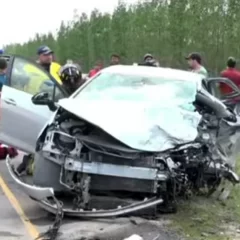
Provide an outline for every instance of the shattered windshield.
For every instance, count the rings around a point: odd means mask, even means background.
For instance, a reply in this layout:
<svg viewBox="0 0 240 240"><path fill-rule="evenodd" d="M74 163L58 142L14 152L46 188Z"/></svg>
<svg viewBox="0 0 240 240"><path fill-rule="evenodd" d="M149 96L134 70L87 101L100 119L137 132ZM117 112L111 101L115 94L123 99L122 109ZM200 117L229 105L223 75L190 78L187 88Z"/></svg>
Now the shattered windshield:
<svg viewBox="0 0 240 240"><path fill-rule="evenodd" d="M68 107L78 111L80 117L89 121L123 142L135 149L139 149L149 151L162 151L173 147L177 144L191 141L195 139L198 133L197 128L201 116L196 112L192 103L195 99L198 87L197 82L179 78L159 77L134 75L130 75L117 73L102 72L80 90L71 100Z"/></svg>
<svg viewBox="0 0 240 240"><path fill-rule="evenodd" d="M88 100L122 101L122 102L126 101L136 103L145 103L163 105L176 105L189 108L192 106L192 102L195 100L197 85L196 81L188 81L176 79L164 78L148 76L130 75L115 73L108 73L106 72L99 75L94 79L74 97L75 99Z"/></svg>

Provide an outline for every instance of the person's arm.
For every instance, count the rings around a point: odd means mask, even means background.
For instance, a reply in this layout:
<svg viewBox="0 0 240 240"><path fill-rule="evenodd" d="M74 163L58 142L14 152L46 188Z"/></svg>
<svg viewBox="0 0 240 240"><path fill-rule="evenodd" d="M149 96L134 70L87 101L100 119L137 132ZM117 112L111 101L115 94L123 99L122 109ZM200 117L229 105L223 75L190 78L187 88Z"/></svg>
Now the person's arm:
<svg viewBox="0 0 240 240"><path fill-rule="evenodd" d="M7 156L8 154L10 157L11 158L16 157L18 155L18 151L14 148L10 147L0 146L0 160L5 160L5 159Z"/></svg>

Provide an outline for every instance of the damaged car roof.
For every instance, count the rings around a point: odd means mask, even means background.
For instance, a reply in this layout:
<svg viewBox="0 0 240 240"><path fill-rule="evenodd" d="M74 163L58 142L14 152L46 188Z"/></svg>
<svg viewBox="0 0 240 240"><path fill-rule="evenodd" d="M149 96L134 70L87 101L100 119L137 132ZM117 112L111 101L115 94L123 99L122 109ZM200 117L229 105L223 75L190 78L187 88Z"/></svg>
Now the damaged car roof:
<svg viewBox="0 0 240 240"><path fill-rule="evenodd" d="M199 83L200 85L203 78L203 76L199 74L187 71L169 68L158 67L154 68L154 67L150 68L146 66L142 66L124 65L114 65L116 66L111 66L106 68L101 71L103 74L104 72L111 73L116 73L130 75L135 75L153 77L173 78L177 80L190 81L195 81Z"/></svg>

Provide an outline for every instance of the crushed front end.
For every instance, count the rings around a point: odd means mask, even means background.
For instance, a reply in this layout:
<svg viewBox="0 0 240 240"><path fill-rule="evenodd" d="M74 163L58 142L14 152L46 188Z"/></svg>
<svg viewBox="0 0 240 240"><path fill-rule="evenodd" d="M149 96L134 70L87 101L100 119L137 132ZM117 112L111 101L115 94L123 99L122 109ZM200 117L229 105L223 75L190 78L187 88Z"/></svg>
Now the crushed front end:
<svg viewBox="0 0 240 240"><path fill-rule="evenodd" d="M79 118L68 112L64 111L63 113L59 114L54 123L50 125L39 141L38 150L35 160L35 167L33 181L35 185L45 187L52 187L56 195L60 197L67 196L69 207L66 211L70 213L72 211L79 216L92 216L99 217L116 216L151 207L155 207L163 202L163 198L162 193L167 191L167 183L169 176L162 162L162 158L156 153L135 150L128 147L97 127L84 120Z"/></svg>
<svg viewBox="0 0 240 240"><path fill-rule="evenodd" d="M33 179L33 184L31 185L22 182L16 175L10 164L10 158L7 162L10 173L15 180L32 199L37 201L43 208L52 213L57 213L61 205L65 215L90 218L109 217L131 214L136 212L144 214L162 212L176 212L176 197L185 197L206 189L209 194L215 191L223 178L235 183L239 181L238 177L232 170L231 166L226 163L223 151L219 146L216 134L220 136L219 126L203 119L198 128L198 138L191 142L177 143L176 147L160 151L153 151L137 150L128 146L97 126L66 110L60 108L55 116L54 120L47 126L37 141ZM228 149L232 136L236 136L232 131L232 127L226 124L221 140L224 146ZM207 127L210 123L212 131Z"/></svg>

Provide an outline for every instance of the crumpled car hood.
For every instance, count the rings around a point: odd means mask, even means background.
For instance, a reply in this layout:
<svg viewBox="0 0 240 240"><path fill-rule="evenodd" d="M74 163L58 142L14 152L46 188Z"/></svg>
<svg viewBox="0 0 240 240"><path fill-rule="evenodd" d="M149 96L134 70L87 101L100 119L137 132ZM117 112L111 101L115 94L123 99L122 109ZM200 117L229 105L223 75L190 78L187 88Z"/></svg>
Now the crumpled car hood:
<svg viewBox="0 0 240 240"><path fill-rule="evenodd" d="M125 100L117 100L109 102L107 99L97 100L81 100L71 98L60 100L59 105L66 110L83 119L97 126L126 145L134 149L146 151L160 152L174 147L178 144L183 144L195 140L198 134L197 127L200 121L201 117L198 113L193 111L193 106L190 104L186 107L182 104L177 104L172 101L159 103L137 103ZM188 103L192 103L195 99L194 95L189 95Z"/></svg>

